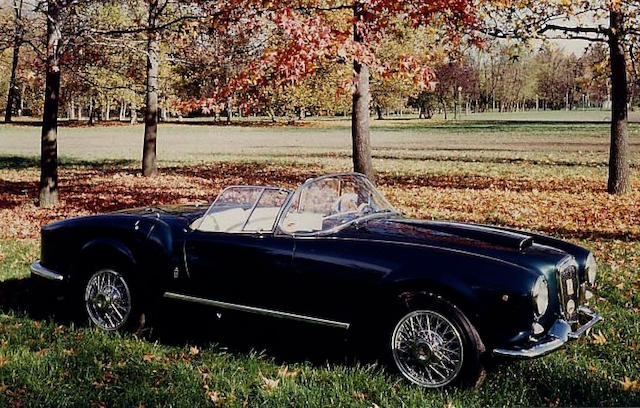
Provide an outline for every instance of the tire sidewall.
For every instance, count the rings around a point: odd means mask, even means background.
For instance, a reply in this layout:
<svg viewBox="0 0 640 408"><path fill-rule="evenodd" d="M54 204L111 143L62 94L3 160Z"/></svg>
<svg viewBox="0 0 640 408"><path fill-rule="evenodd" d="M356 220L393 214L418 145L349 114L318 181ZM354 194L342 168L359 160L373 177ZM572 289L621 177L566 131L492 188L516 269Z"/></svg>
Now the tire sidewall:
<svg viewBox="0 0 640 408"><path fill-rule="evenodd" d="M461 338L463 351L461 368L455 378L448 383L436 388L445 388L453 386L476 387L480 385L484 379L485 374L481 359L484 350L484 346L476 330L464 313L455 305L439 296L429 295L413 299L397 309L392 315L385 335L388 365L396 372L402 374L393 356L392 346L394 329L404 317L415 311L421 310L434 312L443 316L454 326ZM405 377L407 381L411 380Z"/></svg>

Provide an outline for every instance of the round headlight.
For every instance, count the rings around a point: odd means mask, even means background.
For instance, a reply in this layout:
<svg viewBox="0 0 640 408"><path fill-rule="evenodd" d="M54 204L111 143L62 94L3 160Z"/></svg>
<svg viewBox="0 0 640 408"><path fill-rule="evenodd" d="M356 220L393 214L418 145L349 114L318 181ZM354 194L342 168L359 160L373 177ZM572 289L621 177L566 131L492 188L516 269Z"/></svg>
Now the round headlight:
<svg viewBox="0 0 640 408"><path fill-rule="evenodd" d="M593 253L589 253L588 257L587 257L585 269L586 269L586 274L588 282L591 286L595 285L597 270L597 265L595 257Z"/></svg>
<svg viewBox="0 0 640 408"><path fill-rule="evenodd" d="M542 316L546 312L549 302L549 296L548 285L546 279L541 275L536 281L532 290L532 296L537 316Z"/></svg>

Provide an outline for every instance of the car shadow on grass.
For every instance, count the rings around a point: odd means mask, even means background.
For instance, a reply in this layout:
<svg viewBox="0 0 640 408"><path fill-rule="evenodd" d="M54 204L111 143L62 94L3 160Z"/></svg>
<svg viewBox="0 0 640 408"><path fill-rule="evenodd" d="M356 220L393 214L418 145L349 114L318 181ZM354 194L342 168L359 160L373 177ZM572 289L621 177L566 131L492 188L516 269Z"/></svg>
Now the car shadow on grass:
<svg viewBox="0 0 640 408"><path fill-rule="evenodd" d="M234 353L257 353L272 359L277 363L292 364L303 362L320 366L330 364L369 364L376 363L375 356L371 353L357 355L346 340L345 332L341 330L314 326L272 318L256 317L239 313L220 312L203 306L190 306L164 302L146 316L146 323L135 331L138 336L150 341L157 341L168 346L183 347L196 345L202 348L213 346L222 351ZM88 325L81 310L72 310L71 304L75 305L75 309L81 308L81 302L71 302L67 299L57 298L52 293L28 278L0 281L0 312L12 313L35 320L48 320L61 325L80 327Z"/></svg>
<svg viewBox="0 0 640 408"><path fill-rule="evenodd" d="M317 368L331 366L361 367L376 363L389 373L385 361L377 361L378 354L367 344L353 344L345 340L345 331L276 319L216 311L203 306L191 307L174 303L165 303L149 316L148 324L137 334L142 338L171 347L184 348L195 346L240 356L249 353L261 355L279 365L294 365L305 364ZM640 393L625 391L603 375L589 374L586 378L569 358L566 362L551 358L542 364L528 361L516 362L507 366L494 362L488 368L487 383L476 390L457 390L451 396L455 399L469 400L469 405L505 405L633 406L640 404ZM70 311L48 294L38 291L29 279L11 279L0 282L0 312L12 313L36 320L48 320L58 324L77 326L78 311Z"/></svg>

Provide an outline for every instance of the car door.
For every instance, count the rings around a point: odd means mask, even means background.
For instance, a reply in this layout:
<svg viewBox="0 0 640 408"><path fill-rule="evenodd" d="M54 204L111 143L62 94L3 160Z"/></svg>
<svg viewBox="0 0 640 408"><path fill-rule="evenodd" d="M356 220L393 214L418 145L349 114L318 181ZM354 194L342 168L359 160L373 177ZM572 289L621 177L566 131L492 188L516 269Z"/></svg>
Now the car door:
<svg viewBox="0 0 640 408"><path fill-rule="evenodd" d="M291 271L294 241L291 237L276 236L272 233L233 233L200 231L196 230L187 235L185 246L185 254L189 278L188 290L191 295L204 299L241 305L271 308L282 308L283 280Z"/></svg>
<svg viewBox="0 0 640 408"><path fill-rule="evenodd" d="M380 283L385 276L398 266L398 260L388 254L386 248L378 243L373 243L363 240L334 237L314 236L310 237L296 237L295 250L290 282L290 289L296 298L299 313L350 323L373 303L380 300Z"/></svg>

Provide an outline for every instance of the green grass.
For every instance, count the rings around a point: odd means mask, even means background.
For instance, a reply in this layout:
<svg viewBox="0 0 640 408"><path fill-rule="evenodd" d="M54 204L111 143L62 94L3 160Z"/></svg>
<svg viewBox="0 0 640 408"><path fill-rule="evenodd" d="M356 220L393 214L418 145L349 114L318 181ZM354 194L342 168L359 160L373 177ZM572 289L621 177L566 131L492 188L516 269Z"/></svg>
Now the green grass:
<svg viewBox="0 0 640 408"><path fill-rule="evenodd" d="M499 366L490 372L486 383L477 390L452 389L445 391L428 391L407 384L375 364L291 361L285 363L269 357L269 353L231 352L216 345L171 345L143 340L132 335L108 334L99 331L32 319L19 313L5 310L0 317L0 406L23 401L29 406L85 406L95 401L111 406L131 407L143 403L147 406L246 406L342 406L381 407L404 406L459 406L622 405L640 405L640 392L623 391L620 381L625 377L639 378L638 344L640 329L639 313L628 308L629 302L638 305L638 297L627 299L627 288L617 289L618 282L630 283L624 275L638 272L625 269L614 271L602 264L600 297L597 307L608 319L596 330L604 335L606 343L597 345L591 337L587 337L550 356L534 361L525 361ZM3 255L0 289L17 277L23 277L28 263L27 255L34 255L34 242L26 241L17 243L2 242ZM624 249L617 249L616 259L629 261L637 255L640 245L636 244ZM289 372L298 373L293 376L281 375L286 363ZM279 382L272 390L266 384L272 380Z"/></svg>
<svg viewBox="0 0 640 408"><path fill-rule="evenodd" d="M576 242L596 251L600 268L598 293L592 304L607 319L595 331L542 360L517 361L491 368L485 384L478 389L424 390L407 383L373 362L355 362L340 349L341 342L327 339L306 337L297 331L274 333L271 341L257 342L254 347L265 352L249 352L256 335L251 328L236 335L242 339L239 346L230 336L192 337L187 332L177 340L147 334L143 339L132 334L107 334L46 317L39 319L24 312L31 300L25 286L29 263L38 257L38 239L0 239L0 406L147 406L429 407L466 406L640 406L640 390L625 390L622 381L640 381L640 241L608 240L599 237ZM545 199L559 193L559 199L572 198L577 201L595 197L606 202L597 204L612 209L611 218L623 204L604 206L610 200L597 194L606 181L608 126L605 124L539 123L509 123L504 121L462 121L457 123L391 120L373 124L374 163L378 171L390 181L382 187L398 201L393 203L413 211L412 203L429 210L431 215L452 214L461 218L479 214L489 220L494 210L500 222L509 225L519 216L498 211L514 192L476 185L474 179L515 180L526 184L518 196L526 200L523 209L536 203L554 203ZM215 172L224 163L244 163L246 172L290 168L298 172L281 176L285 181L309 172L347 170L350 165L348 123L340 120L315 123L311 128L254 128L193 126L168 124L160 126L159 154L162 173L171 177L182 170L203 172L196 177L217 177ZM103 128L62 128L60 134L62 195L82 194L84 181L64 180L79 174L97 178L106 169L130 182L128 173L138 167L142 126ZM37 179L38 128L28 126L0 126L0 182L10 186ZM596 182L595 192L543 190L549 181L589 186ZM632 149L636 165L640 158L640 126L631 125ZM308 345L317 349L312 358L287 351L290 345ZM463 185L428 185L412 190L412 183L423 180L454 181ZM605 227L590 219L572 220L596 231ZM484 204L487 209L472 200L496 196L496 202ZM416 180L394 184L393 177L408 177ZM619 229L629 230L634 221L627 218ZM450 203L448 197L459 197L467 201ZM284 367L295 376L283 375ZM32 207L16 206L18 212ZM207 188L186 185L184 195L189 188ZM254 174L237 174L238 179Z"/></svg>
<svg viewBox="0 0 640 408"><path fill-rule="evenodd" d="M39 249L35 240L0 240L0 283L5 281L24 278L28 276L29 269L28 268L31 262L37 258Z"/></svg>

